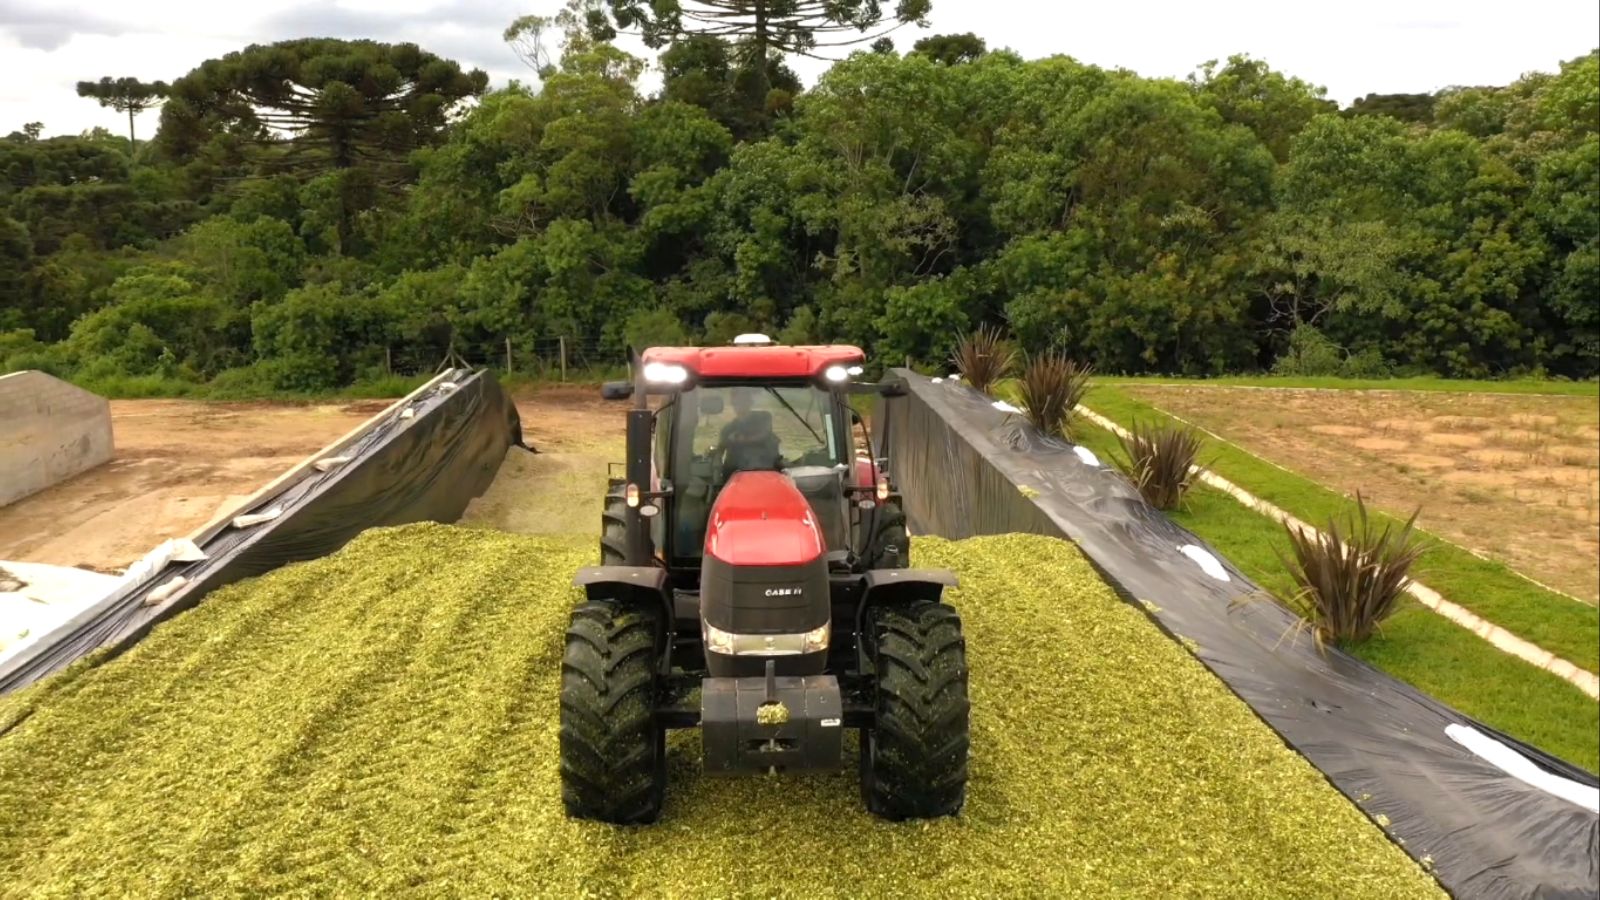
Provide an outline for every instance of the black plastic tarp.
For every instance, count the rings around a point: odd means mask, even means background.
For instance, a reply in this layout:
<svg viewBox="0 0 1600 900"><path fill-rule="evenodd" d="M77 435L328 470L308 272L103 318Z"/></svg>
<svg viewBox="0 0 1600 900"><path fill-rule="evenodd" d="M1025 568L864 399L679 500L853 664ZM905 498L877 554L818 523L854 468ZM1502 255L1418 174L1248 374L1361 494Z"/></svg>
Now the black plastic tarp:
<svg viewBox="0 0 1600 900"><path fill-rule="evenodd" d="M273 570L282 565L332 553L366 528L423 521L453 522L490 485L509 446L523 443L517 410L491 374L462 369L447 372L396 406L338 455L346 461L321 471L311 468L283 492L261 500L240 514L280 508L279 516L244 528L226 527L198 545L207 558L196 562L171 564L141 582L126 585L0 665L0 694L25 686L100 648L122 651L162 621L199 603L207 593L227 584ZM150 596L179 576L187 582L154 603Z"/></svg>
<svg viewBox="0 0 1600 900"><path fill-rule="evenodd" d="M957 538L1002 532L1033 532L1072 540L1125 599L1139 600L1165 631L1194 640L1198 657L1291 746L1369 814L1389 817L1389 830L1415 858L1430 857L1437 880L1459 898L1596 897L1600 892L1600 816L1518 779L1449 738L1446 727L1468 725L1519 752L1546 771L1593 788L1594 775L1492 730L1342 651L1319 651L1308 636L1292 634L1293 614L1273 602L1235 602L1261 596L1261 590L1212 549L1145 502L1122 476L1065 441L1048 437L968 386L900 371L910 394L889 402L888 454L914 532Z"/></svg>

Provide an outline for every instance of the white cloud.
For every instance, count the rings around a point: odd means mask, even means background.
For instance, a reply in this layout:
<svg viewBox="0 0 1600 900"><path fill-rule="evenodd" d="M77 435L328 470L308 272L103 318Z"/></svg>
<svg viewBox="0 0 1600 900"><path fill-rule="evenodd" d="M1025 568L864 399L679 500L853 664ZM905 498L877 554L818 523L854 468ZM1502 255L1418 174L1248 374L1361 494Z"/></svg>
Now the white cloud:
<svg viewBox="0 0 1600 900"><path fill-rule="evenodd" d="M971 31L985 38L991 47L1009 46L1029 58L1060 52L1097 65L1128 68L1146 75L1182 77L1204 61L1242 52L1265 59L1276 68L1329 88L1329 97L1346 103L1367 93L1427 92L1454 84L1504 84L1533 69L1554 70L1560 61L1586 53L1600 43L1600 10L1592 0L1531 0L1513 5L1485 0L1350 0L1341 4L1306 4L1259 0L1229 0L1211 5L1184 0L1154 0L1119 4L1039 3L1028 0L935 1L935 31Z"/></svg>
<svg viewBox="0 0 1600 900"><path fill-rule="evenodd" d="M1600 44L1600 11L1592 0L1533 0L1510 6L1496 0L1356 0L1335 6L1242 0L1213 4L1166 0L1116 4L1065 3L1059 0L936 0L929 30L901 29L893 37L902 51L924 34L973 31L995 48L1008 47L1030 58L1060 53L1097 65L1127 68L1150 76L1184 76L1203 61L1243 52L1266 60L1281 70L1329 88L1329 96L1344 103L1370 92L1425 92L1456 84L1505 84L1528 70L1547 70ZM499 39L502 28L519 13L555 11L561 0L482 0L470 4L429 0L261 0L247 5L205 0L151 0L146 3L32 0L0 0L0 135L31 121L44 122L47 133L72 133L97 125L123 127L117 115L75 95L75 81L125 75L171 81L206 59L255 43L309 35L408 40L467 65L486 69L497 84L528 73ZM793 65L809 83L826 65L804 58ZM154 132L156 113L145 113L140 134Z"/></svg>

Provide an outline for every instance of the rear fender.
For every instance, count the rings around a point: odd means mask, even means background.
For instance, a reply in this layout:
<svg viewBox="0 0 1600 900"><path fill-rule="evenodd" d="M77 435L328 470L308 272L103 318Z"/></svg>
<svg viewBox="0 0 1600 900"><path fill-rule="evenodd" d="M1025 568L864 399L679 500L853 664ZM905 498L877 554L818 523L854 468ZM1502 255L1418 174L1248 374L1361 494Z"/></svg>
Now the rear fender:
<svg viewBox="0 0 1600 900"><path fill-rule="evenodd" d="M665 569L652 566L592 566L580 568L574 578L573 584L584 589L587 599L593 601L610 601L656 608L660 613L664 652L669 657L676 628L674 609L668 584L668 575ZM670 665L670 658L664 658L663 665Z"/></svg>
<svg viewBox="0 0 1600 900"><path fill-rule="evenodd" d="M862 595L857 608L855 628L858 637L865 638L866 612L871 606L904 604L919 600L939 601L945 588L957 587L960 581L952 571L939 569L875 569L864 573ZM858 664L864 664L864 646L868 641L857 639Z"/></svg>

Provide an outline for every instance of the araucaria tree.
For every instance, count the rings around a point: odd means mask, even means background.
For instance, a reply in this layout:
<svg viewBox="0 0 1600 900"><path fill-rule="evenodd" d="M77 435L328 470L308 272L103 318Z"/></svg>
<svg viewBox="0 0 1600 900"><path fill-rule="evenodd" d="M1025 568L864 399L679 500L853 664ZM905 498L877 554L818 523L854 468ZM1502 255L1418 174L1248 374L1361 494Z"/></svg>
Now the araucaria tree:
<svg viewBox="0 0 1600 900"><path fill-rule="evenodd" d="M744 67L757 73L757 86L764 95L766 62L774 54L819 55L817 51L872 42L906 24L925 25L932 0L896 0L892 11L886 12L884 0L583 0L591 36L608 41L619 31L641 35L647 46L658 48L687 37L705 35L728 39L745 52Z"/></svg>
<svg viewBox="0 0 1600 900"><path fill-rule="evenodd" d="M128 116L130 149L136 148L135 131L135 119L136 115L161 103L168 93L168 85L163 81L144 82L132 77L112 78L108 76L96 81L81 81L77 83L78 96L96 99L102 107L111 108Z"/></svg>
<svg viewBox="0 0 1600 900"><path fill-rule="evenodd" d="M410 152L439 140L453 112L487 88L487 75L479 69L464 73L459 65L411 45L318 38L259 45L205 63L174 83L162 117L160 141L176 159L196 158L208 145L221 142L263 173L288 172L304 178L330 172L338 174L340 242L349 236L349 218L361 196L408 181Z"/></svg>

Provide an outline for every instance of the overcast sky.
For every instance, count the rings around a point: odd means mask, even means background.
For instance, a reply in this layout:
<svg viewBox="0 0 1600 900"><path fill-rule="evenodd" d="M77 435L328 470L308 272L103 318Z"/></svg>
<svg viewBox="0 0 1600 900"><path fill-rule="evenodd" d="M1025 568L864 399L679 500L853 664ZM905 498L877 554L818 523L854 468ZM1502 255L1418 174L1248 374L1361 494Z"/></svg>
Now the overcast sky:
<svg viewBox="0 0 1600 900"><path fill-rule="evenodd" d="M1600 43L1600 5L1593 0L1349 0L1343 3L1304 4L1285 0L1147 0L1143 2L1066 2L1062 0L935 0L929 29L904 28L894 36L901 51L923 34L973 31L995 48L1008 47L1030 58L1062 53L1097 65L1127 68L1149 76L1182 76L1207 60L1245 52L1327 89L1342 104L1370 92L1425 92L1456 84L1505 84L1528 70L1554 70L1561 60L1584 54ZM319 0L254 0L249 4L210 0L0 0L0 136L38 120L47 134L75 133L99 124L120 131L126 120L75 94L74 83L107 75L172 81L203 61L249 45L303 36L329 36L415 42L430 51L488 71L495 85L529 74L499 38L507 22L523 13L555 11L562 0ZM810 84L823 65L800 59L795 66ZM140 123L141 137L153 133L157 115L151 112Z"/></svg>

